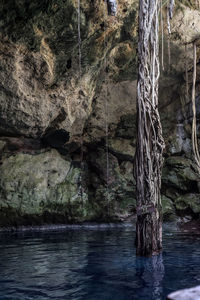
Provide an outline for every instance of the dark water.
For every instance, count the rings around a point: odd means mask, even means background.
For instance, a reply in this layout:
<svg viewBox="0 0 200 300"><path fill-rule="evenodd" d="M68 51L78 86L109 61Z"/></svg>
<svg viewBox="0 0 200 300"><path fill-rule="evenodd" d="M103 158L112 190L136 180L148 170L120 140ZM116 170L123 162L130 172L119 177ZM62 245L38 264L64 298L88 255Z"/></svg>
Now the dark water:
<svg viewBox="0 0 200 300"><path fill-rule="evenodd" d="M136 258L134 246L134 233L130 230L113 229L109 230L89 231L83 230L58 233L16 235L6 237L1 235L0 244L0 299L4 300L9 299L36 299L40 300L51 299L92 300L139 300L164 299L168 293L175 290L200 284L200 236L188 236L176 233L164 233L164 251L161 256L150 258Z"/></svg>

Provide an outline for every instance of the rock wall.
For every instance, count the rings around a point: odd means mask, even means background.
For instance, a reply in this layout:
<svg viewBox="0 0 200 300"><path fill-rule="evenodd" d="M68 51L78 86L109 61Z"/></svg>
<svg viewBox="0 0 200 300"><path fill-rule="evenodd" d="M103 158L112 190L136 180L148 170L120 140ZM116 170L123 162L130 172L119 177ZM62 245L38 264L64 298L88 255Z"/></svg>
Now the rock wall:
<svg viewBox="0 0 200 300"><path fill-rule="evenodd" d="M81 0L81 36L82 42L81 73L80 77L79 64L77 22L77 0L26 1L8 0L0 3L0 8L3 13L0 26L0 190L0 226L53 222L67 222L127 220L135 213L135 182L133 176L133 168L136 138L137 34L137 22L138 0L118 0L117 16L107 16L107 7L103 0L91 1ZM198 41L200 29L199 20L200 12L195 9L194 3L190 1L190 8L179 0L172 25L171 44L171 64L169 69L167 53L167 32L165 27L164 62L165 68L160 77L160 109L164 135L166 143L165 162L163 173L162 195L164 219L174 220L179 216L200 217L200 176L193 160L191 145L191 128L192 118L191 97L186 98L185 77L185 42L191 43L194 39ZM189 95L191 95L192 73L192 45L188 44ZM199 82L197 81L197 117L199 123L200 111ZM106 119L108 127L108 152L106 148ZM200 55L198 47L198 62ZM198 75L200 70L197 64Z"/></svg>

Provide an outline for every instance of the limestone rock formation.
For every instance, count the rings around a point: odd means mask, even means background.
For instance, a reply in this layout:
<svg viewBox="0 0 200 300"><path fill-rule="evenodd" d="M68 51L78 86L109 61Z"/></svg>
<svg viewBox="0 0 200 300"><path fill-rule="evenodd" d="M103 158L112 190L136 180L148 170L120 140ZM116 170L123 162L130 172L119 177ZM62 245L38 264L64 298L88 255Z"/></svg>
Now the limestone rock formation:
<svg viewBox="0 0 200 300"><path fill-rule="evenodd" d="M4 160L0 168L1 175L0 186L1 212L1 217L0 224L3 225L11 224L14 220L14 224L23 224L23 221L29 224L35 220L41 223L45 221L50 221L54 219L58 222L65 221L69 222L84 219L87 213L86 208L88 204L88 197L87 188L83 189L82 198L80 192L81 168L72 164L74 163L61 157L59 153L55 150L50 150L42 153L31 155L27 153L19 153L11 156Z"/></svg>
<svg viewBox="0 0 200 300"><path fill-rule="evenodd" d="M0 211L1 226L36 222L79 222L87 220L127 220L135 213L135 184L132 165L134 159L136 135L137 22L138 0L118 0L117 16L108 16L105 2L100 0L94 1L81 0L81 37L82 71L80 77L79 68L77 22L77 0L28 1L7 0L0 3L2 14L0 29ZM195 208L199 200L200 178L192 158L191 135L192 111L190 101L185 95L185 60L184 43L198 39L199 13L192 3L189 8L183 1L179 1L171 27L171 69L167 65L167 39L165 34L165 71L161 73L160 86L160 109L164 136L166 143L162 193L164 219L174 219L176 214L183 215L187 213L197 216L200 212ZM189 91L191 91L192 73L192 46L188 45ZM109 177L107 190L106 140L108 138ZM197 84L197 121L200 121L200 106L199 87ZM106 118L108 122L108 137L106 137ZM81 163L81 153L83 149L83 163ZM200 57L200 52L198 47L198 61ZM82 188L85 194L80 196ZM200 70L197 66L198 75Z"/></svg>

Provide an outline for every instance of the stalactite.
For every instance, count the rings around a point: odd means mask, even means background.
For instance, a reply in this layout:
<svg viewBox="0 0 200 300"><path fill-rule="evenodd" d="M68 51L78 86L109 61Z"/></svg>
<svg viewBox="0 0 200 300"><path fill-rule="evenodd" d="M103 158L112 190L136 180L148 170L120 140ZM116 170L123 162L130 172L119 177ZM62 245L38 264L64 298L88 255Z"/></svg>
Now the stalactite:
<svg viewBox="0 0 200 300"><path fill-rule="evenodd" d="M117 4L116 0L105 0L107 1L108 13L109 15L116 16L117 12Z"/></svg>
<svg viewBox="0 0 200 300"><path fill-rule="evenodd" d="M193 77L192 96L192 107L193 113L192 132L192 145L193 149L194 157L195 160L199 170L200 172L200 157L198 147L197 129L196 126L196 88L196 65L197 61L196 48L196 42L194 42L193 45Z"/></svg>
<svg viewBox="0 0 200 300"><path fill-rule="evenodd" d="M138 54L139 67L138 72L137 103L137 143L135 161L136 192L137 196L137 214L136 237L136 246L138 255L154 255L160 252L162 248L162 211L160 195L161 181L161 172L163 161L162 155L164 146L164 142L162 136L162 132L158 107L158 82L160 73L159 62L159 45L158 34L159 24L158 17L160 5L159 0L140 0L139 11L139 31Z"/></svg>

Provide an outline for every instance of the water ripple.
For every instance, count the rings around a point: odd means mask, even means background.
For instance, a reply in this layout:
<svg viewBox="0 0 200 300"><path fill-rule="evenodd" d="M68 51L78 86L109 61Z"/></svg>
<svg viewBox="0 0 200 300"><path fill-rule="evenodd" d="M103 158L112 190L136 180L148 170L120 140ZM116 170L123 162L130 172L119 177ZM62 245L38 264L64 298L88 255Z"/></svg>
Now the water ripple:
<svg viewBox="0 0 200 300"><path fill-rule="evenodd" d="M48 233L25 235L3 236L0 241L0 300L24 300L35 299L44 300L48 299L93 300L116 300L163 300L168 293L175 290L200 284L200 238L168 231L164 235L164 250L162 255L151 258L139 258L135 256L134 241L134 234L132 230L119 229L90 230L71 231L59 233Z"/></svg>

